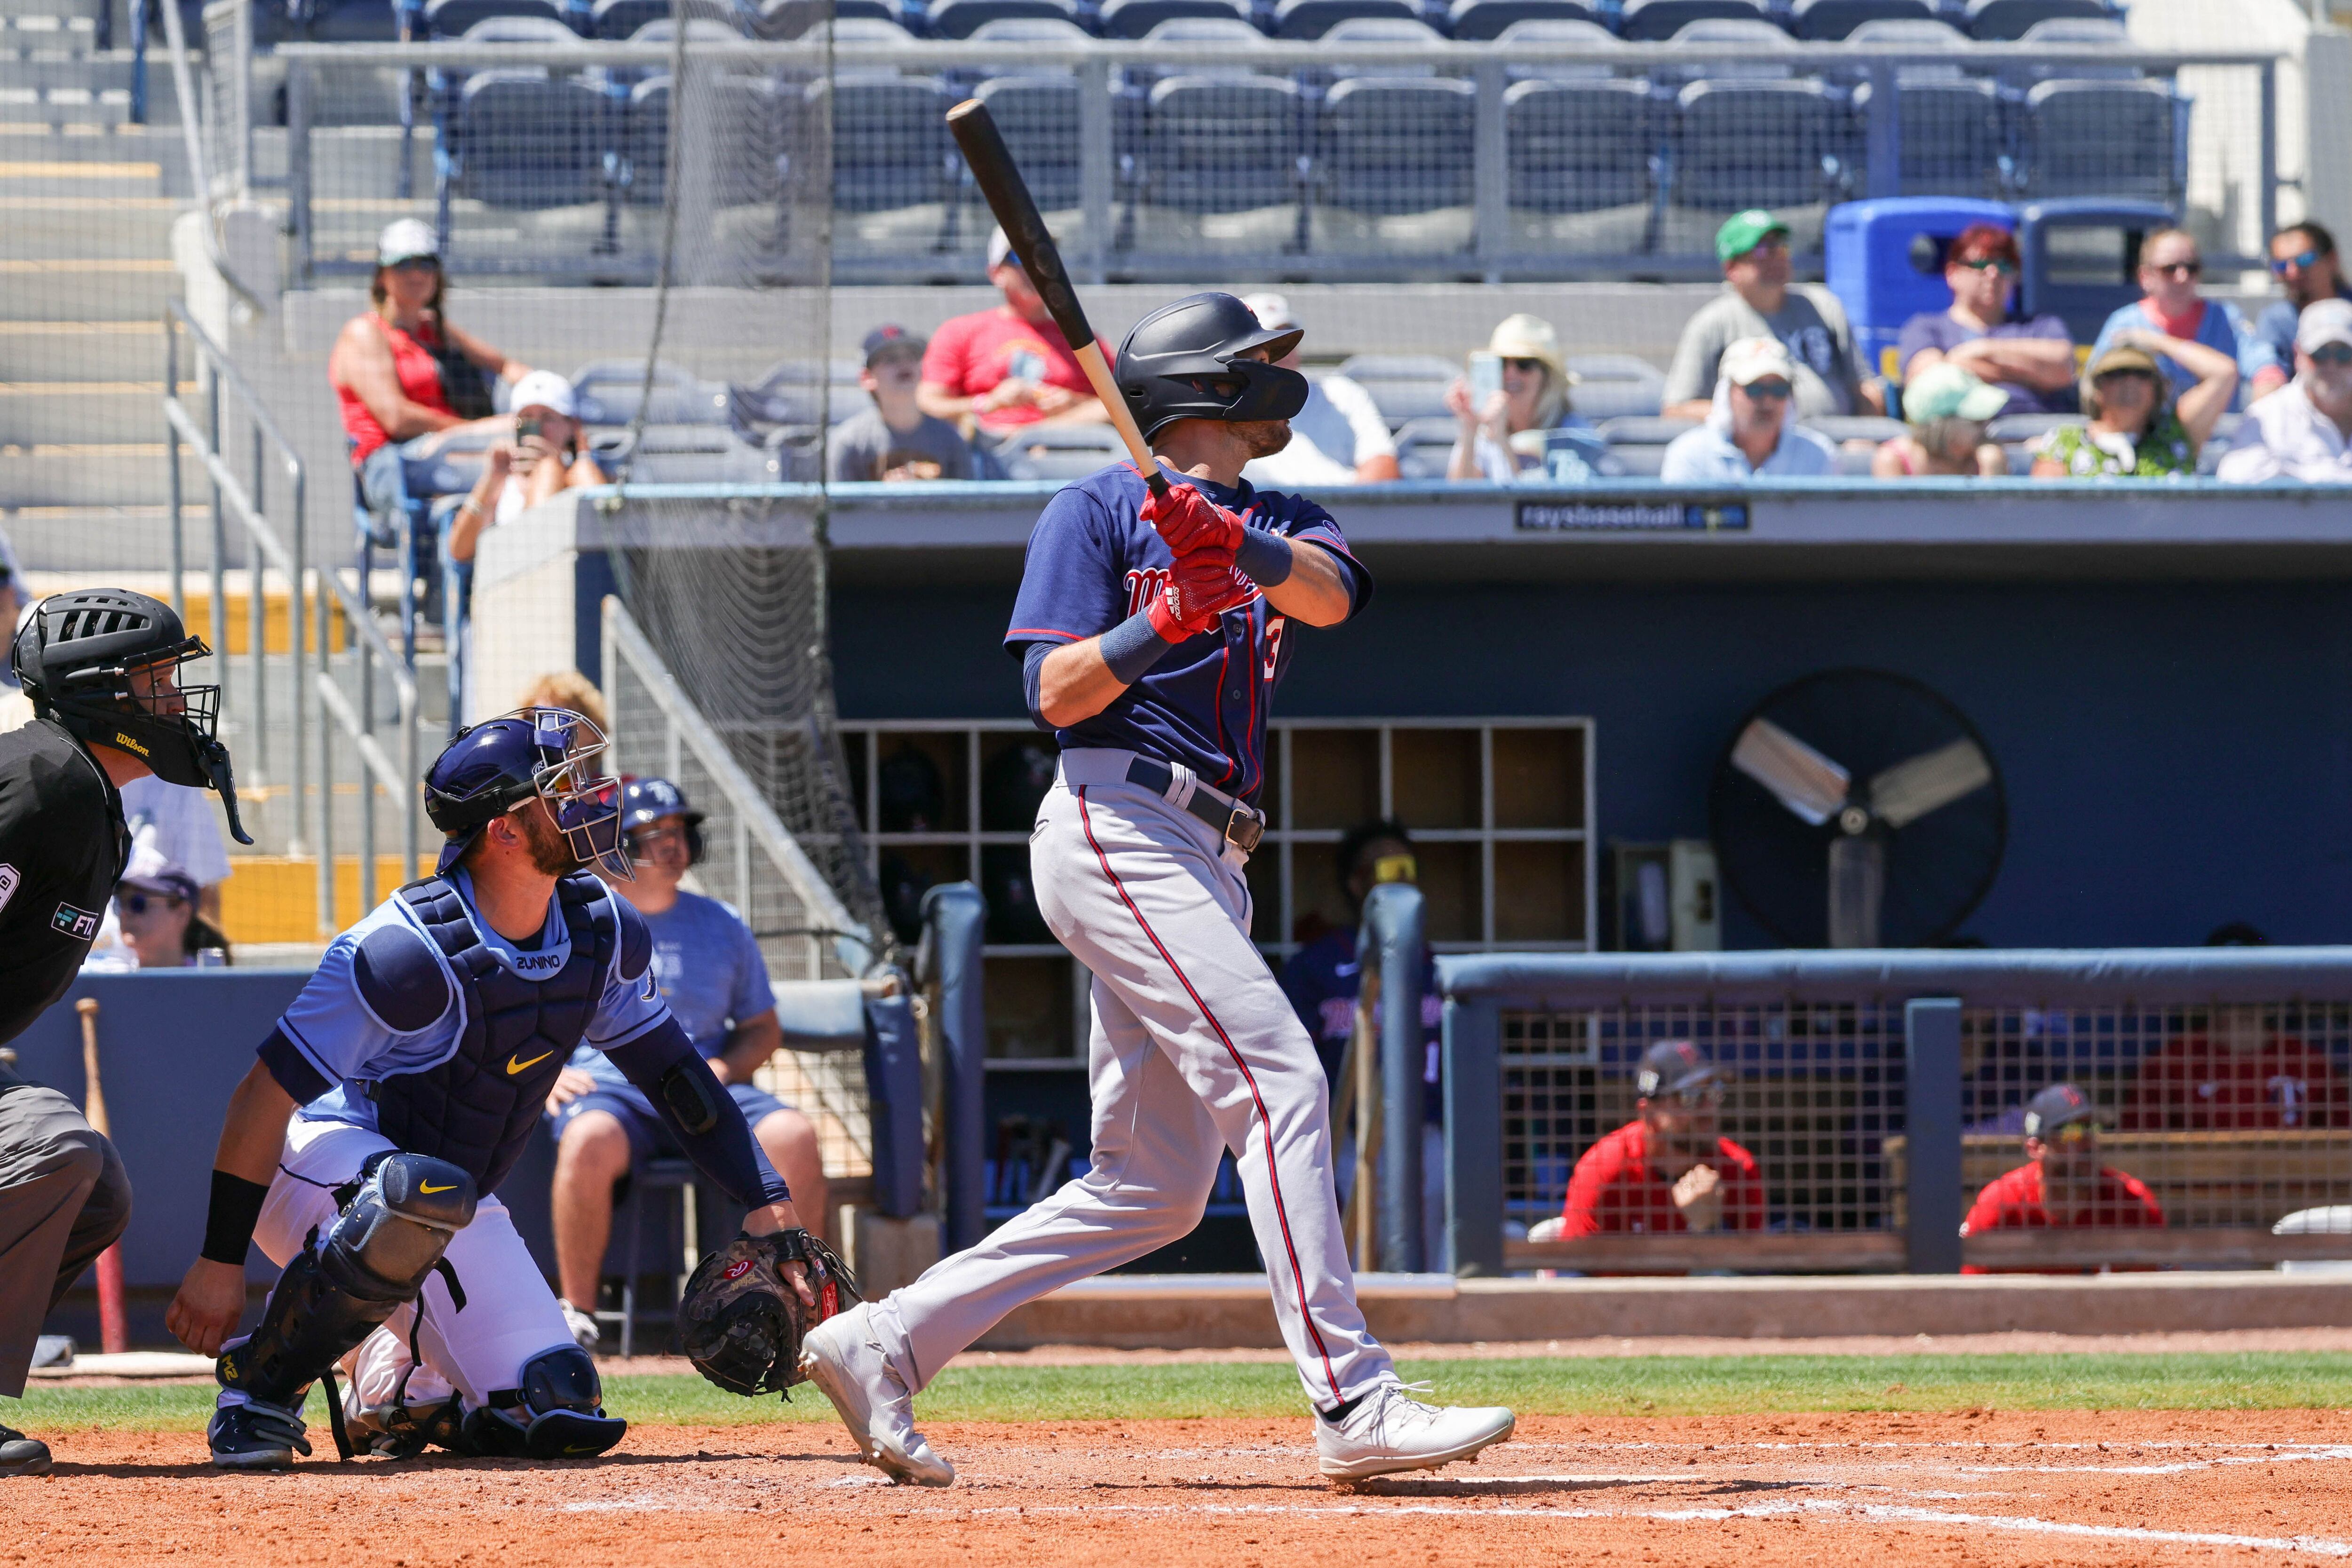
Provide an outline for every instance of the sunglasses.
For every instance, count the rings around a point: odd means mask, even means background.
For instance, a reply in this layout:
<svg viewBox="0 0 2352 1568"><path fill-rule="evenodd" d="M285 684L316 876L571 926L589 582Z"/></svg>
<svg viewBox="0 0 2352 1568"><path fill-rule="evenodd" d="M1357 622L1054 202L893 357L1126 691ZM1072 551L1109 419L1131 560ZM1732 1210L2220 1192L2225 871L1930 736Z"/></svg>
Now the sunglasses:
<svg viewBox="0 0 2352 1568"><path fill-rule="evenodd" d="M183 901L172 895L132 892L121 896L121 904L126 913L143 915L152 910L161 910L178 906Z"/></svg>
<svg viewBox="0 0 2352 1568"><path fill-rule="evenodd" d="M2269 264L2270 269L2274 276L2284 277L2290 269L2305 270L2315 265L2322 256L2321 252L2315 249L2306 249L2293 256L2282 259L2273 259Z"/></svg>
<svg viewBox="0 0 2352 1568"><path fill-rule="evenodd" d="M1774 400L1787 400L1792 393L1791 384L1785 380L1769 379L1757 381L1749 383L1743 389L1751 399Z"/></svg>
<svg viewBox="0 0 2352 1568"><path fill-rule="evenodd" d="M1547 368L1542 361L1528 357L1507 357L1502 358L1502 365L1526 372L1534 372Z"/></svg>
<svg viewBox="0 0 2352 1568"><path fill-rule="evenodd" d="M2088 1122L2074 1122L2052 1129L2043 1134L2043 1142L2063 1145L2077 1146L2092 1142L2095 1136L2095 1124Z"/></svg>
<svg viewBox="0 0 2352 1568"><path fill-rule="evenodd" d="M2201 260L2190 260L2166 264L2147 264L2150 271L2177 279L2194 278L2201 275L2202 267Z"/></svg>
<svg viewBox="0 0 2352 1568"><path fill-rule="evenodd" d="M1956 265L1976 271L1995 271L2006 277L2016 276L2019 270L2017 264L2003 258L1985 257L1961 261Z"/></svg>
<svg viewBox="0 0 2352 1568"><path fill-rule="evenodd" d="M2352 345L2337 342L2331 342L2308 351L2308 356L2315 363L2333 367L2352 366Z"/></svg>

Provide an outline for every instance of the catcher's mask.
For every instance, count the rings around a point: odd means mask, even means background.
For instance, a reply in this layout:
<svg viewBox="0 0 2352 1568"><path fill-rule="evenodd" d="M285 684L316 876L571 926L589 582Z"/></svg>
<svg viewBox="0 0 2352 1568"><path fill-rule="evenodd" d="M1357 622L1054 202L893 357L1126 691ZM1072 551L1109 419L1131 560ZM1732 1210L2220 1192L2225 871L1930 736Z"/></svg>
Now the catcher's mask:
<svg viewBox="0 0 2352 1568"><path fill-rule="evenodd" d="M428 819L448 836L436 868L445 872L462 856L490 821L533 800L541 801L576 861L625 881L634 876L621 837L617 781L595 768L609 744L598 726L583 715L560 707L526 707L463 729L436 760L424 781Z"/></svg>

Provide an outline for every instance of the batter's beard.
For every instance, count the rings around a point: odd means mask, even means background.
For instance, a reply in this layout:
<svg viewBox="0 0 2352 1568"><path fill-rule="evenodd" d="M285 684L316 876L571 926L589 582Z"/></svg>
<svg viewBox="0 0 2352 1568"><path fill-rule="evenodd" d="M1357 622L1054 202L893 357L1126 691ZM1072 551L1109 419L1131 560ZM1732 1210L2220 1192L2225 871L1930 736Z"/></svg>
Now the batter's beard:
<svg viewBox="0 0 2352 1568"><path fill-rule="evenodd" d="M1267 457L1282 452L1290 442L1292 433L1288 420L1235 421L1231 427L1234 435L1246 446L1252 459Z"/></svg>

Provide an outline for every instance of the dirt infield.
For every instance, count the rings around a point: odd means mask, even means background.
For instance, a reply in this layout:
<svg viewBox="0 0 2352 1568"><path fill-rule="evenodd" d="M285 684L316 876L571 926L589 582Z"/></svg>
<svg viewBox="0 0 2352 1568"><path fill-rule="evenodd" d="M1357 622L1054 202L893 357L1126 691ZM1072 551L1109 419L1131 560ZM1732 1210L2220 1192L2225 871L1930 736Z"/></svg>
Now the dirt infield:
<svg viewBox="0 0 2352 1568"><path fill-rule="evenodd" d="M813 1548L848 1562L1018 1564L1112 1557L1150 1568L1289 1563L1548 1562L1812 1563L1832 1555L1885 1563L2158 1563L2352 1557L2352 1417L2328 1411L1530 1418L1512 1443L1436 1475L1338 1491L1316 1477L1302 1420L938 1425L929 1436L963 1473L950 1490L895 1490L856 1460L834 1426L641 1427L604 1461L304 1464L289 1476L223 1476L203 1467L200 1437L88 1430L48 1433L59 1460L49 1479L0 1482L0 1563L359 1563L383 1568L464 1563L514 1568L719 1568Z"/></svg>

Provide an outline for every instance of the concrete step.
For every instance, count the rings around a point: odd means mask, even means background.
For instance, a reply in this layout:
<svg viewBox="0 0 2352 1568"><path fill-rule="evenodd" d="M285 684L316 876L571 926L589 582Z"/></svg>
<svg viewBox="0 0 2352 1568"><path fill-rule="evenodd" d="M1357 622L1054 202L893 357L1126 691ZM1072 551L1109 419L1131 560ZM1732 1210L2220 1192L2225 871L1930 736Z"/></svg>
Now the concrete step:
<svg viewBox="0 0 2352 1568"><path fill-rule="evenodd" d="M26 52L89 54L96 51L96 20L92 16L58 15L53 10L45 12L0 12L0 52Z"/></svg>
<svg viewBox="0 0 2352 1568"><path fill-rule="evenodd" d="M0 201L5 209L5 232L0 232L0 256L22 260L131 259L168 259L172 224L185 207L172 197L68 196L35 196Z"/></svg>
<svg viewBox="0 0 2352 1568"><path fill-rule="evenodd" d="M160 321L68 321L47 322L0 321L0 382L47 382L71 375L109 382L160 382L165 362Z"/></svg>
<svg viewBox="0 0 2352 1568"><path fill-rule="evenodd" d="M0 447L28 447L145 437L162 439L166 427L160 403L161 382L21 381L0 382Z"/></svg>
<svg viewBox="0 0 2352 1568"><path fill-rule="evenodd" d="M39 554L23 533L13 537L21 559L37 560L57 570L74 567L157 566L168 559L168 532L162 511L168 491L163 441L0 449L0 508L71 508L89 507L150 507L157 508L151 529L122 529L102 537L87 538L69 521L26 531L38 534ZM184 499L208 494L204 470L193 455L183 453Z"/></svg>
<svg viewBox="0 0 2352 1568"><path fill-rule="evenodd" d="M160 324L166 301L177 293L178 278L168 256L99 258L0 258L0 308L16 321L142 321Z"/></svg>

